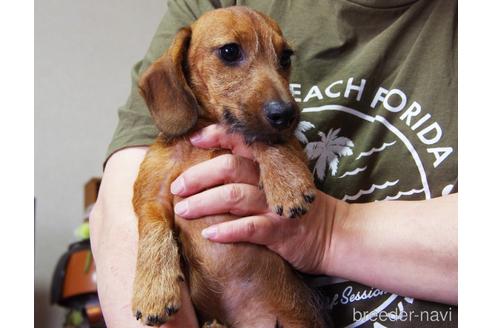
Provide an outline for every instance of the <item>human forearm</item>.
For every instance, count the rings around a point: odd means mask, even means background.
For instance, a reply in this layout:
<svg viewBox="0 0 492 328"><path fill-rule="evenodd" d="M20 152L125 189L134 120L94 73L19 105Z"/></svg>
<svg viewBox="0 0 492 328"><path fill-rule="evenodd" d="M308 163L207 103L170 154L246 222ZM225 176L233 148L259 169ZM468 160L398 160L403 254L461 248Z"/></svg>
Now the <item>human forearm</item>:
<svg viewBox="0 0 492 328"><path fill-rule="evenodd" d="M140 164L146 153L146 148L130 148L115 153L108 161L99 193L98 200L90 217L91 231L91 243L97 267L98 292L106 323L108 327L129 328L143 327L136 320L131 310L131 303L137 253L137 221L132 207L133 185L137 175ZM197 325L193 309L188 297L184 297L183 306L174 319L163 327L196 327ZM183 284L183 295L187 296L187 290Z"/></svg>
<svg viewBox="0 0 492 328"><path fill-rule="evenodd" d="M327 249L323 265L326 274L341 277L407 296L447 303L457 303L457 194L424 201L405 201L379 202L363 204L338 204L330 245Z"/></svg>

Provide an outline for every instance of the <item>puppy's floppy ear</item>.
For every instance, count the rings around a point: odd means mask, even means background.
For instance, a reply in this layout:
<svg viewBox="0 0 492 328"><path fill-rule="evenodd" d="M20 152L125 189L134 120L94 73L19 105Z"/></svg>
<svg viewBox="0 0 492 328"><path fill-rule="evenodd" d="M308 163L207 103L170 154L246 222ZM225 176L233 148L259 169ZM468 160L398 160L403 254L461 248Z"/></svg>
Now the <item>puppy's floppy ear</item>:
<svg viewBox="0 0 492 328"><path fill-rule="evenodd" d="M159 130L167 137L174 137L182 135L189 131L196 123L198 116L198 103L191 89L188 84L184 70L186 63L186 57L191 37L191 30L188 26L179 30L171 46L165 54L152 64L142 77L139 84L141 94L145 100L152 116Z"/></svg>

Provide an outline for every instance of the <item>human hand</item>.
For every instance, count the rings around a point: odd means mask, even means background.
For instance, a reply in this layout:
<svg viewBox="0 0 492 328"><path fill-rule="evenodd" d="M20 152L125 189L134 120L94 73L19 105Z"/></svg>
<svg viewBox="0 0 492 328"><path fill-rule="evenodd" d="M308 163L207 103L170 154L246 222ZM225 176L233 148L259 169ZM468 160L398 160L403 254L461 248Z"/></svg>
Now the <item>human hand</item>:
<svg viewBox="0 0 492 328"><path fill-rule="evenodd" d="M297 219L287 219L279 216L269 210L265 195L258 187L259 179L259 170L250 148L244 142L240 135L227 133L224 127L217 125L212 125L205 128L191 138L192 145L202 148L227 148L233 153L219 156L191 167L181 174L171 185L171 193L186 198L175 205L175 213L186 219L195 219L210 215L230 213L239 217L234 220L211 226L202 231L202 235L211 241L224 243L237 242L249 242L264 245L281 256L299 270L308 273L325 273L328 259L334 215L338 205L345 206L340 202L319 191L308 213Z"/></svg>

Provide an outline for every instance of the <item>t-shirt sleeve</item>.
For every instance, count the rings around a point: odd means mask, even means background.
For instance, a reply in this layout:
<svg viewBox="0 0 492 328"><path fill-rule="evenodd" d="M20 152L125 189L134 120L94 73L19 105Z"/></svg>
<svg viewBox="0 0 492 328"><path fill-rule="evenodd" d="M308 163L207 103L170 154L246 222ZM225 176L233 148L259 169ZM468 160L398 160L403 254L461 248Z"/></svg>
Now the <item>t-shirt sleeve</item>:
<svg viewBox="0 0 492 328"><path fill-rule="evenodd" d="M139 93L138 86L138 80L141 75L150 65L153 62L165 52L170 45L176 33L180 28L188 25L195 20L204 12L208 10L214 9L211 3L204 1L198 1L170 0L167 5L168 9L162 19L152 40L149 48L143 59L136 63L133 67L131 73L131 91L126 103L118 109L118 123L107 151L105 161L106 162L113 153L124 148L136 146L144 146L153 143L158 133L158 131L150 115L144 100Z"/></svg>

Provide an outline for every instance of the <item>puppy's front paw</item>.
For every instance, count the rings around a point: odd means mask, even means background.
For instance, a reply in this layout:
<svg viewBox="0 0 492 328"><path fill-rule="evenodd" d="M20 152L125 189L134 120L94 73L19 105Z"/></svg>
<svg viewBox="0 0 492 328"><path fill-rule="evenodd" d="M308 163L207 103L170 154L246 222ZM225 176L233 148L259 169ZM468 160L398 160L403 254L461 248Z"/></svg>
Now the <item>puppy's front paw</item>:
<svg viewBox="0 0 492 328"><path fill-rule="evenodd" d="M253 149L254 155L260 167L260 181L259 188L264 190L270 210L279 215L290 218L300 217L308 211L316 196L316 188L313 181L313 177L309 169L305 160L305 154L296 139L284 145L270 146L262 144L254 144Z"/></svg>
<svg viewBox="0 0 492 328"><path fill-rule="evenodd" d="M274 192L268 197L267 195L268 202L272 211L273 211L280 216L283 216L289 218L296 218L301 216L307 213L310 208L311 204L315 199L315 189L308 189L295 192L289 192L285 193L279 192Z"/></svg>
<svg viewBox="0 0 492 328"><path fill-rule="evenodd" d="M145 224L140 228L139 235L139 246L137 260L136 273L133 288L132 310L136 319L149 326L158 326L166 322L178 311L181 306L181 295L180 282L184 280L180 265L179 250L173 232L160 221Z"/></svg>
<svg viewBox="0 0 492 328"><path fill-rule="evenodd" d="M271 180L262 179L267 201L272 211L281 216L292 218L300 217L306 213L315 199L316 193L316 189L309 173L299 172L299 174L294 175L288 174L287 176L282 174L269 179Z"/></svg>
<svg viewBox="0 0 492 328"><path fill-rule="evenodd" d="M137 268L137 277L135 281L132 308L134 314L137 320L141 320L146 326L158 326L163 324L169 320L181 308L181 295L179 283L182 278L178 275L167 275L163 272L140 272Z"/></svg>

